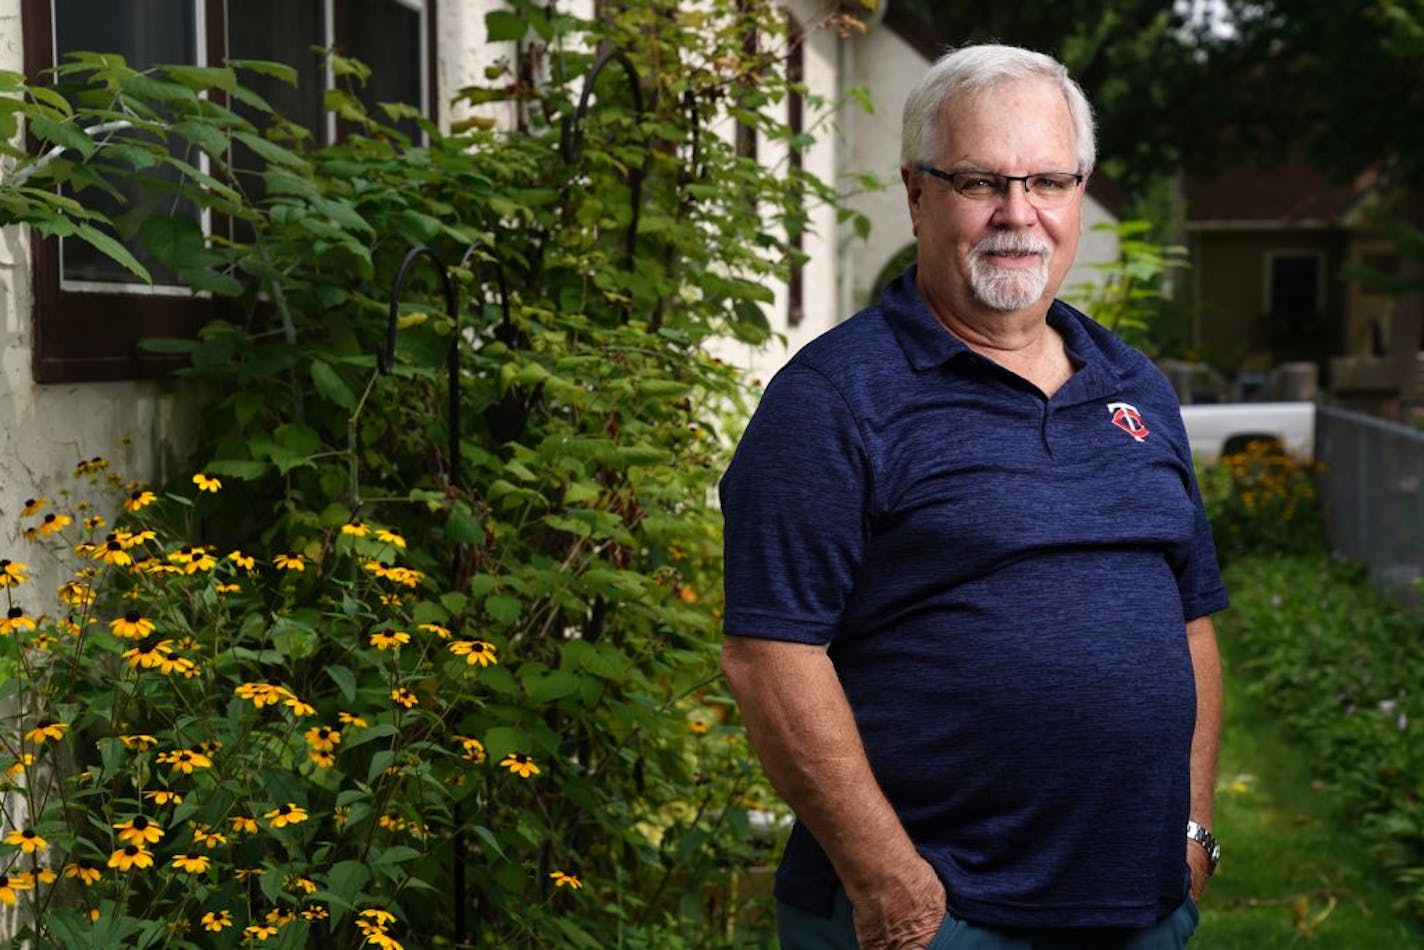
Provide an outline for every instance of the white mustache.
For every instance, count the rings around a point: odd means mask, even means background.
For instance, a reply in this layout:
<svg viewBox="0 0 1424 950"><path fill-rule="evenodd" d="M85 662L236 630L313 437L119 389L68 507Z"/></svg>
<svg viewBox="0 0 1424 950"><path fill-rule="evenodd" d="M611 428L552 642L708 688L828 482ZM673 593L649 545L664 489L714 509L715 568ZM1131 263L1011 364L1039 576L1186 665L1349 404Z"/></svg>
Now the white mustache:
<svg viewBox="0 0 1424 950"><path fill-rule="evenodd" d="M971 256L978 257L991 254L1035 254L1045 257L1050 255L1051 249L1046 243L1022 236L1003 234L986 238L973 248Z"/></svg>

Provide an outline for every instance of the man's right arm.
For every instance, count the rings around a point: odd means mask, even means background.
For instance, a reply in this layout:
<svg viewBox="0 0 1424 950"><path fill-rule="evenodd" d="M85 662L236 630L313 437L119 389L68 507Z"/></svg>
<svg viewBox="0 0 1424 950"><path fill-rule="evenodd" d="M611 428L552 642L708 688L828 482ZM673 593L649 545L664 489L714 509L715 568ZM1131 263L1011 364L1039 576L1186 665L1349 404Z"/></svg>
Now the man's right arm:
<svg viewBox="0 0 1424 950"><path fill-rule="evenodd" d="M916 850L873 775L846 696L824 646L730 635L724 641L721 665L736 698L753 746L772 783L829 857L852 904L858 941L862 950L899 950L926 946L945 917L945 893L936 873Z"/></svg>

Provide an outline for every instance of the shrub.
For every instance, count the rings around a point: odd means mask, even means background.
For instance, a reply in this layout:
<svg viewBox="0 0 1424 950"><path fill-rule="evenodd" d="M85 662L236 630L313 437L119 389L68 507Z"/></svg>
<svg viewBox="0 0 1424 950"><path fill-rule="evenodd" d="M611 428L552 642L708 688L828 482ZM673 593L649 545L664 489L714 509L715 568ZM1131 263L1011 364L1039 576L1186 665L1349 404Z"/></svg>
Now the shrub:
<svg viewBox="0 0 1424 950"><path fill-rule="evenodd" d="M1294 554L1322 549L1324 542L1324 524L1315 482L1318 464L1299 461L1267 441L1252 441L1240 452L1222 456L1216 463L1199 471L1199 482L1219 555L1223 563L1246 555L1275 553Z"/></svg>

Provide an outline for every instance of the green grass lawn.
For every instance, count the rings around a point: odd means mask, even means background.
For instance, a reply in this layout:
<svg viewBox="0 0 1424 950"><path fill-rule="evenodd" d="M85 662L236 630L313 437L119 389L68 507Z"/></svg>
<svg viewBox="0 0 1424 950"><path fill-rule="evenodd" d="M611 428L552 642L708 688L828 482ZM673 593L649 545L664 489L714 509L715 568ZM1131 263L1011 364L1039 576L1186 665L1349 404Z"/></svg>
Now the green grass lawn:
<svg viewBox="0 0 1424 950"><path fill-rule="evenodd" d="M1290 947L1342 948L1346 950L1392 950L1424 946L1424 931L1405 913L1396 909L1388 882L1356 835L1329 790L1314 778L1301 750L1280 730L1271 715L1246 696L1239 659L1231 641L1231 614L1222 617L1221 640L1227 683L1227 710L1219 774L1215 830L1224 850L1221 865L1204 898L1202 919L1193 947L1250 950Z"/></svg>

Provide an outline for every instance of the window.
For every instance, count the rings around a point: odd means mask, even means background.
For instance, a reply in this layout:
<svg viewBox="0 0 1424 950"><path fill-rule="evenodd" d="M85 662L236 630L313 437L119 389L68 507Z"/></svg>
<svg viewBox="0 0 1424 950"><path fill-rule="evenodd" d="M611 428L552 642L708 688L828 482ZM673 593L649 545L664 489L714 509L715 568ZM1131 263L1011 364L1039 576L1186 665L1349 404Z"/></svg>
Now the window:
<svg viewBox="0 0 1424 950"><path fill-rule="evenodd" d="M228 58L276 60L298 69L298 89L250 75L243 79L284 115L311 128L321 142L331 142L339 132L322 111L322 89L331 81L313 47L330 47L368 63L373 72L363 100L409 102L429 114L434 70L434 0L126 0L21 0L27 75L33 80L73 50L119 52L138 68L161 62L217 64ZM142 354L136 345L143 337L191 335L214 312L215 302L194 296L183 286L138 284L125 271L77 241L35 240L34 253L33 374L41 382L127 379L159 376L174 366L172 359ZM220 221L204 223L209 227L225 227Z"/></svg>

